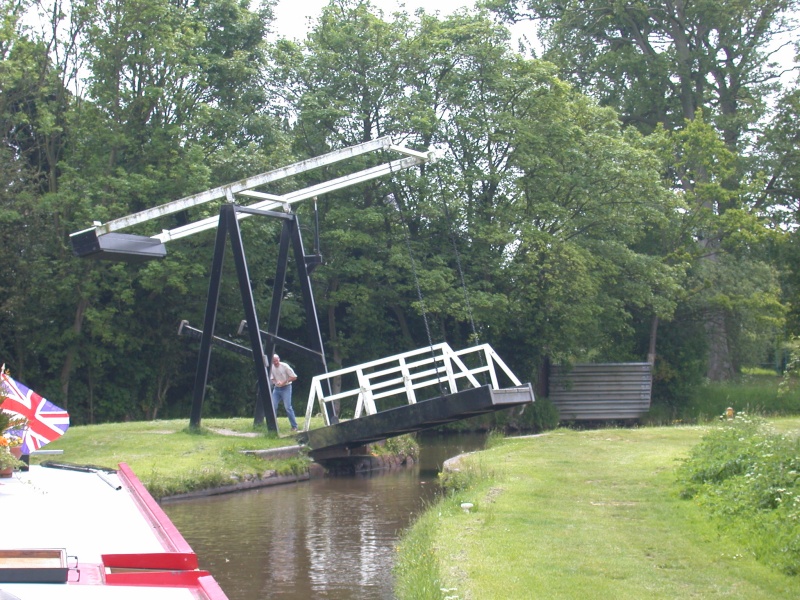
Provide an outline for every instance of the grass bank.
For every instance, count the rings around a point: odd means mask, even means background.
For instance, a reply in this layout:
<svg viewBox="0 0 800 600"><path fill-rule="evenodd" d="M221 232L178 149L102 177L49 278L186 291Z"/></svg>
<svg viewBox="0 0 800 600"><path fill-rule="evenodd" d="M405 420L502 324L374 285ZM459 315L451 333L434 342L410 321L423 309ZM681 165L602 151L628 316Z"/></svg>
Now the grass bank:
<svg viewBox="0 0 800 600"><path fill-rule="evenodd" d="M537 437L507 439L485 451L466 457L448 483L455 491L425 512L406 535L399 548L395 572L398 599L483 600L497 598L608 598L623 599L700 597L756 599L800 597L800 578L787 576L758 562L740 543L722 533L697 502L681 499L676 473L679 463L710 429L706 427L676 427L582 431L559 430ZM800 419L779 422L782 430L800 430ZM463 502L474 505L467 512L462 508Z"/></svg>
<svg viewBox="0 0 800 600"><path fill-rule="evenodd" d="M242 454L240 450L257 450L293 445L297 442L290 436L280 437L268 432L265 427L254 428L252 419L204 419L200 431L190 431L187 420L174 420L119 423L70 427L62 437L47 445L46 449L63 450L63 456L32 457L33 464L49 459L64 462L95 465L114 468L121 462L128 463L153 496L157 498L226 485L263 476L272 471L285 475L303 473L307 466L308 458L297 458L268 461L249 455ZM279 429L289 431L288 421L279 418ZM312 423L312 427L318 427L323 423L317 423Z"/></svg>

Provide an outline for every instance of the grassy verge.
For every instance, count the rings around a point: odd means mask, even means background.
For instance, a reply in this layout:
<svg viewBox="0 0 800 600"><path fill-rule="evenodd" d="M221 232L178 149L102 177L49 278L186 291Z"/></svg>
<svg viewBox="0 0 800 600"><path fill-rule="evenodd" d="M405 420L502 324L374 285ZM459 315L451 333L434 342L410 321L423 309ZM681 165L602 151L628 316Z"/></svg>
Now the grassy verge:
<svg viewBox="0 0 800 600"><path fill-rule="evenodd" d="M787 416L800 414L800 386L796 379L785 381L780 375L760 373L756 374L742 374L735 380L723 382L708 382L696 388L686 404L678 408L672 408L656 401L643 421L652 425L665 425L677 422L684 423L702 423L716 420L729 406L737 412L744 412L755 415L774 416Z"/></svg>
<svg viewBox="0 0 800 600"><path fill-rule="evenodd" d="M186 420L134 422L70 427L62 437L48 445L46 449L63 450L63 456L32 457L32 464L50 459L64 462L99 465L114 468L122 461L129 465L154 497L158 498L181 493L226 485L262 476L268 471L274 470L281 474L299 473L305 470L308 459L302 458L268 461L252 456L241 454L241 450L266 449L296 444L294 437L280 437L267 432L265 428L254 428L252 419L205 419L199 432L190 430ZM279 429L289 431L288 421L284 423L279 418Z"/></svg>
<svg viewBox="0 0 800 600"><path fill-rule="evenodd" d="M705 426L581 431L560 430L538 437L510 439L485 451L465 458L451 483L455 491L426 512L402 540L395 569L397 598L465 599L518 598L609 598L621 599L701 597L738 598L800 598L800 581L761 564L739 542L721 532L700 505L680 498L675 469L708 430ZM468 513L461 507L465 501L473 505ZM799 429L800 420L783 427Z"/></svg>
<svg viewBox="0 0 800 600"><path fill-rule="evenodd" d="M688 459L679 470L683 496L695 500L713 517L720 528L741 542L744 547L761 561L789 575L800 575L800 441L799 430L789 433L781 433L765 420L742 413L735 419L724 421L693 448Z"/></svg>

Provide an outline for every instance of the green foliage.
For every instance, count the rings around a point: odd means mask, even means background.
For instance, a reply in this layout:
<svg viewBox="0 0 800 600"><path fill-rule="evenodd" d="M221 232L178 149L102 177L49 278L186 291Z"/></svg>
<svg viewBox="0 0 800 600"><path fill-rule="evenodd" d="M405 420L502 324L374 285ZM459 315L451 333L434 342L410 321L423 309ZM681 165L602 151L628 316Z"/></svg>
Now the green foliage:
<svg viewBox="0 0 800 600"><path fill-rule="evenodd" d="M76 1L69 11L52 11L39 29L25 25L36 3L4 3L0 23L0 227L0 353L30 387L70 411L74 424L186 416L191 402L197 347L174 334L179 321L202 322L212 234L170 242L168 258L141 266L76 261L69 249L69 233L312 156L388 134L416 149L438 148L439 162L319 196L323 264L314 272L315 295L330 366L350 365L445 339L457 348L479 341L492 343L516 373L533 373L546 355L553 359L642 360L654 317L659 319L656 393L672 410L687 402L711 344L699 339L711 313L724 324L730 368L759 363L781 335L785 314L792 333L796 316L796 234L766 229L764 219L791 225L794 213L772 198L795 199L797 92L785 92L772 125L758 141L759 156L744 162L738 143L764 105L760 82L772 77L761 53L793 1L695 6L681 21L696 42L684 57L663 7L590 3L599 20L588 20L589 11L537 1L486 3L506 16L542 18L550 62L528 59L509 50L509 32L483 12L463 10L442 18L427 13L385 15L367 2L347 0L326 5L307 40L266 42L274 2L206 0L183 6L163 0ZM255 396L253 363L215 351L204 409L205 415L252 415ZM277 225L253 218L242 225L258 313L269 314L276 255ZM264 190L278 195L374 165L385 157L369 155L298 175ZM235 332L243 313L228 256L216 329L224 337ZM307 335L296 279L289 275L281 317L281 336L303 343ZM520 414L499 415L479 426L545 430L554 424L553 408L542 402ZM217 213L217 205L203 205L130 230L145 235ZM302 383L315 373L312 362L296 358ZM309 204L296 207L305 231L312 220ZM720 63L722 45L741 59ZM643 49L650 34L667 41Z"/></svg>
<svg viewBox="0 0 800 600"><path fill-rule="evenodd" d="M703 438L702 442L693 449L679 471L683 497L694 499L713 516L720 527L738 538L758 559L790 575L800 574L800 436L778 434L766 426L763 420L740 413L731 421L726 420Z"/></svg>
<svg viewBox="0 0 800 600"><path fill-rule="evenodd" d="M749 376L753 376L770 377L775 375L776 373L775 369L766 368L760 367L744 367L741 369L742 375Z"/></svg>
<svg viewBox="0 0 800 600"><path fill-rule="evenodd" d="M4 291L4 319L0 319L3 355L29 386L69 410L74 424L187 414L197 350L174 335L180 319L200 322L207 286L208 244L201 241L172 245L167 260L136 267L74 260L68 247L68 235L99 220L106 221L253 173L254 164L264 171L266 160L282 153L274 118L266 113L266 89L261 79L266 53L264 35L271 13L267 4L250 10L245 2L213 0L182 8L168 3L131 1L119 3L76 3L69 12L52 11L52 22L37 30L24 29L18 15L4 20L2 52L0 118L4 149L17 148L3 164L0 188L9 193L1 219L8 233L3 278L15 284ZM247 399L251 411L254 395L247 385L253 368L222 357L230 414L243 412L238 402ZM248 148L245 172L234 170L240 147ZM154 228L186 223L187 214L169 217ZM4 10L25 11L25 3L4 5ZM78 63L86 85L74 83ZM231 317L220 315L219 325L224 328ZM257 262L253 260L253 276L260 276ZM226 160L210 155L223 150ZM24 269L17 264L24 255Z"/></svg>
<svg viewBox="0 0 800 600"><path fill-rule="evenodd" d="M543 57L553 62L564 79L618 112L621 123L647 135L647 142L662 156L664 181L681 205L666 225L650 229L641 243L673 269L682 289L671 301L685 303L707 332L707 375L714 379L729 378L780 331L787 306L777 283L784 260L773 262L769 246L784 235L771 224L796 223L797 91L784 92L773 122L763 121L767 97L778 83L780 69L767 58L774 57L773 44L789 31L797 32L796 0L754 0L680 6L647 1L631 4L596 0L586 3L555 3L538 0L488 0L482 4L509 22L528 22L544 46ZM652 321L653 312L661 319L661 328L672 327L670 312L662 309L641 315L644 322ZM794 296L794 268L782 270L785 297ZM764 125L767 131L757 140L751 133Z"/></svg>
<svg viewBox="0 0 800 600"><path fill-rule="evenodd" d="M410 457L416 460L419 456L420 448L415 436L410 434L394 437L388 439L382 444L375 444L371 446L372 453L379 456L384 455L388 455Z"/></svg>
<svg viewBox="0 0 800 600"><path fill-rule="evenodd" d="M697 388L704 382L708 344L700 316L683 304L677 311L673 320L658 327L658 353L653 372L653 389L652 396L653 404L662 404L673 410L678 410L687 403Z"/></svg>
<svg viewBox="0 0 800 600"><path fill-rule="evenodd" d="M552 3L545 0L489 0L486 4L509 21L531 21L539 26L539 38L545 42L544 57L559 65L564 77L574 82L584 91L593 91L604 104L615 107L627 122L648 132L661 123L672 129L685 118L692 118L695 109L713 107L719 126L734 143L747 127L762 114L764 104L759 101L779 75L778 70L765 59L772 43L790 25L789 18L797 3L783 0L749 0L742 2L727 1L687 6L663 4L655 1L627 4L598 0L585 3Z"/></svg>
<svg viewBox="0 0 800 600"><path fill-rule="evenodd" d="M777 224L793 231L786 239L794 247L797 243L797 231L793 227L798 221L798 201L800 197L800 149L797 142L800 131L800 87L796 84L783 92L776 101L776 113L758 141L756 153L754 157L756 166L761 172L766 180L757 200L764 207L772 220ZM789 281L796 281L788 290L795 298L798 291L796 270L789 269L785 274ZM798 333L797 309L792 333Z"/></svg>
<svg viewBox="0 0 800 600"><path fill-rule="evenodd" d="M536 433L552 430L558 427L559 423L559 415L558 410L552 402L547 398L543 397L538 397L533 404L525 407L516 415L514 414L516 411L506 411L504 414L510 419L506 425L506 429L517 430Z"/></svg>
<svg viewBox="0 0 800 600"><path fill-rule="evenodd" d="M800 338L794 335L791 340L786 345L786 349L789 354L788 360L779 386L779 394L782 396L798 391L798 378L800 375Z"/></svg>
<svg viewBox="0 0 800 600"><path fill-rule="evenodd" d="M698 389L686 409L687 418L704 416L707 418L722 414L727 407L731 407L738 411L765 416L786 416L800 414L800 390L782 391L780 378L774 374L759 376L743 376L731 382L708 382Z"/></svg>
<svg viewBox="0 0 800 600"><path fill-rule="evenodd" d="M523 194L510 217L520 228L518 245L508 269L515 286L508 291L513 302L506 314L507 335L520 350L533 338L548 349L551 359L610 360L628 352L634 314L671 316L675 308L683 266L671 264L645 243L648 232L665 224L674 208L673 200L660 185L657 159L632 132L623 135L613 114L574 94L554 90L548 94L539 91L535 99L547 115L533 125L518 125L521 139L516 162L526 173L518 182Z"/></svg>
<svg viewBox="0 0 800 600"><path fill-rule="evenodd" d="M685 364L674 363L674 351L669 344L677 341L690 355L692 346L704 349L708 376L716 379L732 377L742 365L762 363L773 349L775 340L781 333L786 312L780 285L780 272L769 259L768 248L772 237L763 218L743 204L747 190L729 185L736 162L733 154L701 112L681 129L672 132L658 131L647 140L663 158L665 171L675 187L680 189L684 206L672 226L659 235L657 242L669 263L684 265L685 278L678 311L682 318L691 320L691 327L698 327L706 339L701 341L697 333L677 319L662 323L659 333L659 354L665 354L669 364L691 373L694 369L687 354ZM666 338L662 335L666 329L671 329Z"/></svg>
<svg viewBox="0 0 800 600"><path fill-rule="evenodd" d="M25 463L13 456L10 451L9 448L3 445L0 445L0 470L4 470L10 468L18 468L23 467Z"/></svg>
<svg viewBox="0 0 800 600"><path fill-rule="evenodd" d="M280 71L297 100L300 138L309 153L395 131L414 131L408 142L441 147L440 160L418 173L401 173L389 184L377 182L348 205L338 198L322 203L323 244L328 262L318 270L335 362L374 357L391 338L410 348L426 342L428 323L434 338L462 341L484 334L492 344L501 341L515 370L532 371L544 346L557 355L578 351L615 352L619 339L630 335L630 311L636 308L670 314L675 304L677 269L632 247L649 228L668 219L672 206L660 183L657 159L635 134L623 134L612 112L598 107L555 78L551 64L524 60L507 49L507 33L480 14L459 13L442 20L423 15L417 23L401 15L389 23L379 20L364 3L350 2L328 8L303 48L284 41L275 48ZM400 81L404 96L392 96ZM484 331L468 332L472 322Z"/></svg>

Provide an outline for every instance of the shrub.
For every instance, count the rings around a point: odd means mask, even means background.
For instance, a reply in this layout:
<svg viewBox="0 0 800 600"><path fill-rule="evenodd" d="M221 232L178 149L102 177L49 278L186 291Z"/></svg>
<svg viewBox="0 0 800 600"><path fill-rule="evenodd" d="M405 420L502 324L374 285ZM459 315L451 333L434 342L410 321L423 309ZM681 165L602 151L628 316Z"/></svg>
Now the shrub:
<svg viewBox="0 0 800 600"><path fill-rule="evenodd" d="M387 439L384 444L375 444L371 446L371 451L376 455L387 455L409 457L416 459L419 457L419 445L414 435L408 434Z"/></svg>
<svg viewBox="0 0 800 600"><path fill-rule="evenodd" d="M525 411L520 416L520 429L533 431L535 433L556 429L559 424L560 418L558 410L554 404L547 398L537 398L533 405L525 407Z"/></svg>
<svg viewBox="0 0 800 600"><path fill-rule="evenodd" d="M450 468L442 471L439 475L439 482L444 492L451 497L457 494L474 488L481 484L494 480L499 476L496 468L489 465L484 455L480 454L476 456L466 457Z"/></svg>
<svg viewBox="0 0 800 600"><path fill-rule="evenodd" d="M792 575L800 574L800 437L777 434L767 426L763 420L742 414L732 420L728 420L705 436L699 445L695 447L678 471L682 497L696 499L717 521L722 527L740 540L761 561Z"/></svg>

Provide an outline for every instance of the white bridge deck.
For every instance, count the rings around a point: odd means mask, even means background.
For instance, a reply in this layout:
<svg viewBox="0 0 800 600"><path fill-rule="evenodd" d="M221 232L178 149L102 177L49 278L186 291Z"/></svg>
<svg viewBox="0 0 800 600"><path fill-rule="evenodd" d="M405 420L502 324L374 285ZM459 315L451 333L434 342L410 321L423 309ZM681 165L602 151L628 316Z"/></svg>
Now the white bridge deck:
<svg viewBox="0 0 800 600"><path fill-rule="evenodd" d="M476 415L534 402L531 384L522 384L488 344L457 351L452 350L447 343L426 347L314 377L312 381L301 438L308 442L313 451L336 447L352 448L367 443L427 428ZM327 427L309 430L311 419L316 406L324 417ZM327 404L338 405L339 424L331 424ZM502 387L507 381L511 387Z"/></svg>

